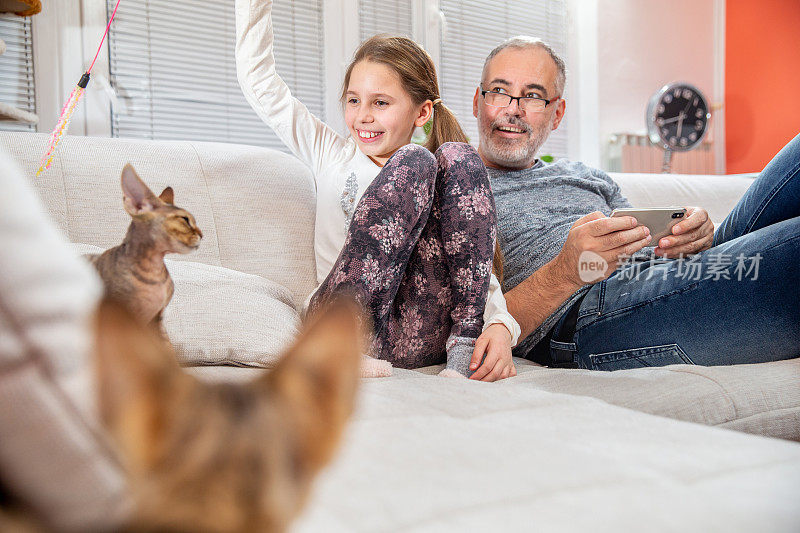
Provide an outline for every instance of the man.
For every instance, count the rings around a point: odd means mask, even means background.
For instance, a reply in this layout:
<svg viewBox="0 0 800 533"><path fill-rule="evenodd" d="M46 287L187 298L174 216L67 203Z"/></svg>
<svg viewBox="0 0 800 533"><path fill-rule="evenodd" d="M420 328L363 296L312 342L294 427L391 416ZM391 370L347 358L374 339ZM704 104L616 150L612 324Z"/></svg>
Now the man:
<svg viewBox="0 0 800 533"><path fill-rule="evenodd" d="M514 353L545 365L607 370L685 363L707 365L752 363L800 357L800 135L788 144L764 170L716 232L704 208L688 206L686 216L654 249L644 249L650 234L631 217L608 218L612 209L630 206L616 183L602 171L564 160L547 165L536 158L537 151L565 116L565 64L548 45L537 39L518 37L501 44L487 58L472 106L479 125L480 154L488 169L497 208L499 241L504 257L504 290L509 310L523 330ZM597 278L581 266L607 264ZM624 260L631 257L646 260L627 265Z"/></svg>

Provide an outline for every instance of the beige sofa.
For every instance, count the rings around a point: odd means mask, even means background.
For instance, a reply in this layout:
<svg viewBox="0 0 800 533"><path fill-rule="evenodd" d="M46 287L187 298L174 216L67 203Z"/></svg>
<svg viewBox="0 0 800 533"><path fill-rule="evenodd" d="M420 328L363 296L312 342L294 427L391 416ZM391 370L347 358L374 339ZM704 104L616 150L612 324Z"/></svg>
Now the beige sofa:
<svg viewBox="0 0 800 533"><path fill-rule="evenodd" d="M439 367L409 371L396 369L392 378L364 381L355 418L340 456L323 476L308 509L296 526L298 531L455 530L600 530L795 531L800 529L800 443L800 412L800 360L733 367L676 366L609 372L542 368L517 359L519 376L497 383L450 380L433 375ZM249 146L184 142L159 142L66 137L51 169L39 178L32 177L48 140L44 134L0 134L0 149L7 150L29 176L51 216L79 253L118 244L129 220L122 208L118 173L130 161L156 192L168 184L175 189L176 204L192 211L205 235L200 250L189 256L173 256L170 265L177 291L166 318L167 329L189 371L204 379L245 381L272 365L299 325L298 309L315 284L313 244L314 186L309 170L289 155ZM633 205L702 204L718 223L750 184L748 178L717 176L616 175Z"/></svg>

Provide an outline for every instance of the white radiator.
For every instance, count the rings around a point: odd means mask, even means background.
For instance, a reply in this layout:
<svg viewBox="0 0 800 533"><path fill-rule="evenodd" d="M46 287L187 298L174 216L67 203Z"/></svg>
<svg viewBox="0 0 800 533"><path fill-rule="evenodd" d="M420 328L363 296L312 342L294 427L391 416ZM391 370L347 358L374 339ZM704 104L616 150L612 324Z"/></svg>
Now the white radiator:
<svg viewBox="0 0 800 533"><path fill-rule="evenodd" d="M648 173L661 173L664 160L664 150L658 146L654 146L646 135L620 133L611 136L607 148L607 168L613 172ZM680 174L715 174L715 166L713 146L712 141L703 141L699 146L689 152L673 152L671 160L670 172Z"/></svg>

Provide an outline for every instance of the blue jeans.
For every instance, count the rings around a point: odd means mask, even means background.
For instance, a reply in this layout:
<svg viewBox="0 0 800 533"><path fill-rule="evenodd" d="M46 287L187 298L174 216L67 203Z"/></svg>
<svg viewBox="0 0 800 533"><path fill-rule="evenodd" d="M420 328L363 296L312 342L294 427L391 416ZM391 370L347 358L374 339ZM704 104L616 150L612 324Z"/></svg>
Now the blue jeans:
<svg viewBox="0 0 800 533"><path fill-rule="evenodd" d="M726 365L766 362L800 357L800 138L799 134L774 157L715 232L713 248L684 259L652 261L619 269L609 278L592 286L580 303L573 342L551 342L551 349L572 351L574 362L581 368L607 371L669 364ZM559 333L565 324L563 319L554 327L554 338L565 339Z"/></svg>

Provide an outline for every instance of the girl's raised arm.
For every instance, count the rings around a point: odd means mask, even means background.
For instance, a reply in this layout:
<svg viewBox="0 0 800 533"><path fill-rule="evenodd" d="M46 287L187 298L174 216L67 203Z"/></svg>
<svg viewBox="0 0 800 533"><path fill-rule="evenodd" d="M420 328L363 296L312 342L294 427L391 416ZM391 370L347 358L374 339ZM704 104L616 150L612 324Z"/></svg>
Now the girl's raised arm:
<svg viewBox="0 0 800 533"><path fill-rule="evenodd" d="M274 37L271 13L273 0L236 0L236 49L235 54L238 80L246 99L263 121L273 129L278 136L297 157L310 166L316 177L332 159L341 155L345 147L345 139L311 113L300 101L293 97L287 85L276 72L273 50Z"/></svg>

